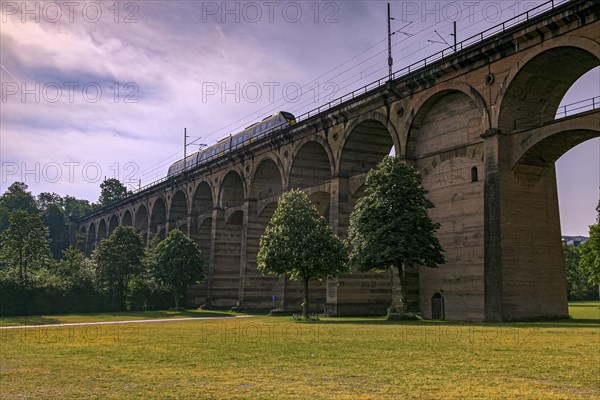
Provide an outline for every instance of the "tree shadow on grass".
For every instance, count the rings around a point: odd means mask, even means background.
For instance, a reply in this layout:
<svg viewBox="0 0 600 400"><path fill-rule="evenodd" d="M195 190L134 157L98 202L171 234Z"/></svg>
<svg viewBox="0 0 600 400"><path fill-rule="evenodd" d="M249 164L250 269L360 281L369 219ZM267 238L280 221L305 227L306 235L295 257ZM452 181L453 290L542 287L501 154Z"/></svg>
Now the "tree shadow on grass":
<svg viewBox="0 0 600 400"><path fill-rule="evenodd" d="M89 317L95 317L107 320L112 320L110 319L129 317L139 319L163 319L180 317L191 318L216 317L221 317L234 316L230 313L226 312L187 310L172 311L164 310L158 310L156 311L131 311L107 313L97 313L73 314L74 316Z"/></svg>
<svg viewBox="0 0 600 400"><path fill-rule="evenodd" d="M91 313L63 314L52 316L53 315L10 316L0 317L0 326L50 325L52 324L69 323L106 322L117 321L153 319L203 318L210 317L231 317L235 315L225 312L193 310L170 311L164 310L157 311L140 311Z"/></svg>
<svg viewBox="0 0 600 400"><path fill-rule="evenodd" d="M2 320L0 320L0 327L9 326L39 325L48 325L61 323L62 322L58 319L46 316L17 316L13 317L2 317Z"/></svg>
<svg viewBox="0 0 600 400"><path fill-rule="evenodd" d="M436 327L469 327L473 326L480 327L521 328L600 328L600 319L563 319L536 321L502 322L474 322L452 321L427 320L419 321L410 321L386 320L382 317L378 318L363 318L349 317L348 319L340 318L325 318L315 321L293 321L298 323L311 324L334 325L371 325L392 326L396 325L401 326Z"/></svg>

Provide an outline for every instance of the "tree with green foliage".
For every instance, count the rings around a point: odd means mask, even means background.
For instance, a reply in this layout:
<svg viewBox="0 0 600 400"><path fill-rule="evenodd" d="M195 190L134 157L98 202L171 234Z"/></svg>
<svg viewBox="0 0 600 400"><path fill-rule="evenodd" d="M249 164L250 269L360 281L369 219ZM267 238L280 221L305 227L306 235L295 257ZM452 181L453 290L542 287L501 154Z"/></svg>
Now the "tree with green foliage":
<svg viewBox="0 0 600 400"><path fill-rule="evenodd" d="M28 190L27 192L28 186L22 182L14 182L9 186L4 194L0 198L0 234L8 227L9 217L12 212L20 210L29 213L34 214L39 212L38 206L36 200Z"/></svg>
<svg viewBox="0 0 600 400"><path fill-rule="evenodd" d="M10 214L8 227L0 237L0 258L5 268L15 272L19 283L23 287L27 286L31 280L31 273L44 267L47 262L50 255L48 241L48 229L43 223L39 215L30 213L26 211L18 210Z"/></svg>
<svg viewBox="0 0 600 400"><path fill-rule="evenodd" d="M435 206L426 196L427 190L422 187L422 178L416 170L397 157L387 156L367 176L364 196L359 199L350 217L349 238L352 250L349 261L361 271L385 271L392 267L393 285L393 294L392 307L398 308L402 313L406 312L407 303L405 295L406 277L406 267L424 266L434 268L445 262L441 245L435 235L440 224L432 222L427 211Z"/></svg>
<svg viewBox="0 0 600 400"><path fill-rule="evenodd" d="M131 192L127 190L126 186L119 181L119 180L115 178L111 178L103 181L100 186L101 190L101 193L98 201L100 206L106 206L114 203L127 197Z"/></svg>
<svg viewBox="0 0 600 400"><path fill-rule="evenodd" d="M568 299L571 300L587 300L594 297L595 287L587 281L587 277L580 267L581 252L579 247L563 243L563 252L565 261Z"/></svg>
<svg viewBox="0 0 600 400"><path fill-rule="evenodd" d="M66 217L75 219L80 217L94 210L94 205L89 203L89 201L76 198L68 195L63 198L63 205Z"/></svg>
<svg viewBox="0 0 600 400"><path fill-rule="evenodd" d="M97 275L100 281L113 297L119 310L125 310L126 306L129 282L132 276L140 272L142 268L142 261L144 254L144 245L140 236L133 227L127 226L118 226L106 240L103 240L95 251L93 257L98 267Z"/></svg>
<svg viewBox="0 0 600 400"><path fill-rule="evenodd" d="M259 251L257 257L257 269L264 275L290 275L290 279L302 281L304 288L303 317L308 320L309 304L309 281L319 281L329 276L336 277L345 272L349 271L347 256L347 244L336 236L324 218L319 215L317 210L303 191L293 189L281 196L278 206L269 224L259 241Z"/></svg>
<svg viewBox="0 0 600 400"><path fill-rule="evenodd" d="M201 255L196 245L192 239L177 229L170 231L166 238L156 246L155 257L153 268L155 278L168 292L172 294L175 304L175 308L179 309L180 300L184 299L186 292L188 286L199 283L204 279L203 262Z"/></svg>
<svg viewBox="0 0 600 400"><path fill-rule="evenodd" d="M598 292L600 297L600 200L597 209L598 215L596 223L590 226L589 235L589 240L578 247L581 254L579 266L581 271L587 276L588 281L590 284L598 286Z"/></svg>
<svg viewBox="0 0 600 400"><path fill-rule="evenodd" d="M64 250L61 259L55 263L55 272L66 285L71 288L77 286L91 286L95 278L95 266L90 260L86 258L83 252L72 246L70 246Z"/></svg>
<svg viewBox="0 0 600 400"><path fill-rule="evenodd" d="M42 217L45 224L49 228L50 248L55 259L61 258L63 252L69 245L69 230L65 214L61 206L57 204L48 204L42 212Z"/></svg>
<svg viewBox="0 0 600 400"><path fill-rule="evenodd" d="M43 211L47 209L49 206L54 205L62 208L63 204L63 198L59 194L47 192L41 192L37 197L37 202L39 209Z"/></svg>

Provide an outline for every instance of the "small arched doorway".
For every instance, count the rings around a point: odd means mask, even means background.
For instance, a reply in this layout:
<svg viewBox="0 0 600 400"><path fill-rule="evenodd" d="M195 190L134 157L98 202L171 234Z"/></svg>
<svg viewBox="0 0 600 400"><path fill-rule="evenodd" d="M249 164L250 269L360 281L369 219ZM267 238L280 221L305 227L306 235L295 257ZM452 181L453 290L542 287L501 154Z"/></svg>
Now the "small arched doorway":
<svg viewBox="0 0 600 400"><path fill-rule="evenodd" d="M445 318L444 313L445 315L444 299L441 293L437 292L432 296L431 301L431 305L432 309L431 318L434 320L444 320Z"/></svg>

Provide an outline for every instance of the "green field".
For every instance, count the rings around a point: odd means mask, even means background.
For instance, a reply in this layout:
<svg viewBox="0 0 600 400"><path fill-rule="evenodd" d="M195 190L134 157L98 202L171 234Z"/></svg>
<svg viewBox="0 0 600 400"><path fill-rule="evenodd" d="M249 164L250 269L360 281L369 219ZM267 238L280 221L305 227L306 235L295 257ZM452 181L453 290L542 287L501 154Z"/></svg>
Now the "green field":
<svg viewBox="0 0 600 400"><path fill-rule="evenodd" d="M326 318L314 323L293 322L289 317L260 317L156 323L11 329L0 331L0 399L255 399L382 399L463 399L467 398L494 399L600 399L600 303L571 303L572 320L529 323L494 324L435 322L388 322L378 318ZM133 314L121 315L111 314L94 316L61 316L45 317L58 321L128 319ZM6 325L16 320L4 318L0 322ZM135 313L141 319L145 313Z"/></svg>

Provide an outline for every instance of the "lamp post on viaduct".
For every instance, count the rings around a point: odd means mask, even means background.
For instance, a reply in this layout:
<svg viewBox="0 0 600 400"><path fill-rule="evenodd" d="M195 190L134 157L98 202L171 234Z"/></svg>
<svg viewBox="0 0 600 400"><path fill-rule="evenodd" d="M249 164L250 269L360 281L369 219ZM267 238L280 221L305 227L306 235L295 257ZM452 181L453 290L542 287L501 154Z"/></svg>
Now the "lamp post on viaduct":
<svg viewBox="0 0 600 400"><path fill-rule="evenodd" d="M86 236L84 250L88 253L118 225L132 225L147 238L151 232L163 236L176 227L198 242L208 268L206 285L190 290L192 304L253 309L271 309L274 294L287 310L301 309L302 289L299 283L282 278L261 276L256 269L257 242L276 208L279 194L291 188L303 188L337 233L345 237L351 211L361 194L367 172L392 150L419 170L434 206L430 216L442 225L437 235L446 252L447 264L435 270L421 269L418 276L419 302L423 317L442 316L452 320L506 320L568 315L554 161L578 143L600 136L600 98L589 99L590 106L575 114L555 117L563 96L579 77L600 64L600 3L593 1L576 0L554 6L517 24L504 24L497 30L466 41L440 55L394 74L391 88L386 78L300 119L297 124L217 160L162 181L80 219L77 230ZM384 313L391 299L391 279L388 273L356 273L313 285L314 302L335 315Z"/></svg>

